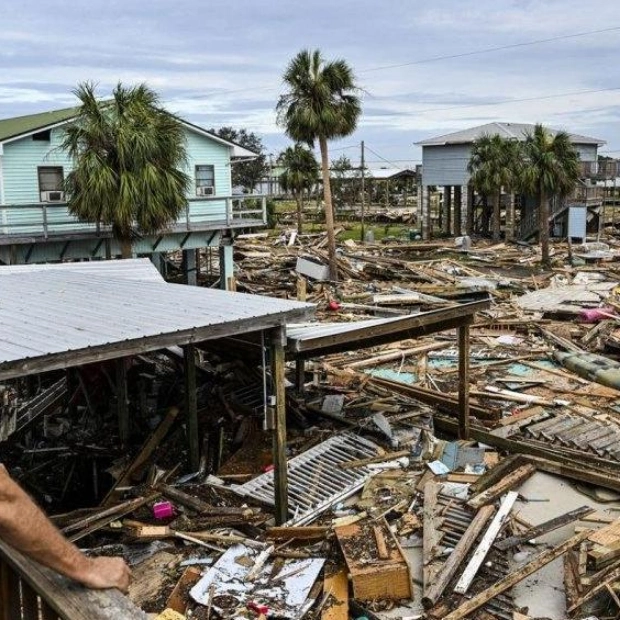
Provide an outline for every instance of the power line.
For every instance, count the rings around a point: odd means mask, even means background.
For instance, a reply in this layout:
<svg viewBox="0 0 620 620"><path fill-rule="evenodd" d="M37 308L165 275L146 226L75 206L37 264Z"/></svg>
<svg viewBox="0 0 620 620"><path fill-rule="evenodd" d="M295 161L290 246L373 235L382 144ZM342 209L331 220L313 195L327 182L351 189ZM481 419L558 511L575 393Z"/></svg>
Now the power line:
<svg viewBox="0 0 620 620"><path fill-rule="evenodd" d="M477 55L540 44L598 34L620 31L620 26L608 28L556 36L548 38L516 43L470 51L456 54L444 55L397 64L380 66L363 70L357 73L364 73L384 70L434 62Z"/></svg>
<svg viewBox="0 0 620 620"><path fill-rule="evenodd" d="M366 145L366 149L381 160L387 163L396 168L398 168L398 166L393 162L389 160L388 160L380 155L375 151L373 149Z"/></svg>

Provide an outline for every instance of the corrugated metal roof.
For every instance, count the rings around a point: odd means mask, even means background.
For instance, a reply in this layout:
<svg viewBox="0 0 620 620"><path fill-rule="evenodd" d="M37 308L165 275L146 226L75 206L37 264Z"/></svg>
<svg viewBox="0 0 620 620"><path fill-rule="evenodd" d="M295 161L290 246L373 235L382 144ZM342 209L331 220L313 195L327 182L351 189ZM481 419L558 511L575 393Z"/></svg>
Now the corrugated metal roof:
<svg viewBox="0 0 620 620"><path fill-rule="evenodd" d="M79 272L68 269L54 269L42 270L34 268L3 276L0 288L0 378L64 367L101 359L109 359L143 351L265 329L285 322L307 317L314 309L314 305L260 296L168 283L161 280L138 281L127 278L110 278L92 271Z"/></svg>
<svg viewBox="0 0 620 620"><path fill-rule="evenodd" d="M523 123L494 122L439 136L415 143L419 146L445 145L452 144L464 144L471 143L485 135L499 135L505 138L511 139L524 140L526 136L534 131L535 125ZM593 144L601 146L607 143L603 140L568 132L572 143L577 144ZM561 130L546 128L553 136Z"/></svg>
<svg viewBox="0 0 620 620"><path fill-rule="evenodd" d="M0 276L41 271L55 271L81 273L87 272L96 275L114 279L123 279L162 282L163 278L153 263L149 259L141 258L139 259L132 259L76 262L39 264L33 265L22 265L0 266Z"/></svg>

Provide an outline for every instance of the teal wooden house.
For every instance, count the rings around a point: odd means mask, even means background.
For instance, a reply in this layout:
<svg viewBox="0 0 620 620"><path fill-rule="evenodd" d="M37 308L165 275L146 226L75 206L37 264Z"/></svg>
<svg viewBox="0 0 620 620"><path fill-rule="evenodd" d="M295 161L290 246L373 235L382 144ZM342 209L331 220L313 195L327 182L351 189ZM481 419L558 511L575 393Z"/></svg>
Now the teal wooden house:
<svg viewBox="0 0 620 620"><path fill-rule="evenodd" d="M71 259L94 259L120 256L120 247L108 227L80 221L69 213L63 190L64 180L74 164L61 146L65 127L75 116L76 108L69 108L50 112L0 120L0 264L38 263ZM156 235L139 237L133 244L134 255L151 256L156 264L162 252L182 250L190 270L195 258L194 250L212 245L230 249L223 252L224 263L231 265L231 247L235 232L242 228L257 227L266 225L265 197L252 196L250 202L232 194L231 167L240 161L254 158L257 154L186 121L182 121L186 133L187 173L193 181L188 190L186 211L170 228Z"/></svg>

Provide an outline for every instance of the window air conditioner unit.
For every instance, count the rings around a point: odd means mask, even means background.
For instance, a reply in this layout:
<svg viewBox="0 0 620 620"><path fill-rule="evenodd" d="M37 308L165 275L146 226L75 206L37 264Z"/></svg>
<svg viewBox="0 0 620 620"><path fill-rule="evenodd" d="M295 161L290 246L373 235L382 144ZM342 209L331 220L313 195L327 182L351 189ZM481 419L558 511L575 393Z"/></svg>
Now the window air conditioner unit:
<svg viewBox="0 0 620 620"><path fill-rule="evenodd" d="M65 195L63 191L45 191L41 193L41 202L63 202L65 199Z"/></svg>
<svg viewBox="0 0 620 620"><path fill-rule="evenodd" d="M215 188L212 186L199 186L201 187L197 187L197 191L196 192L198 196L213 196L215 192Z"/></svg>

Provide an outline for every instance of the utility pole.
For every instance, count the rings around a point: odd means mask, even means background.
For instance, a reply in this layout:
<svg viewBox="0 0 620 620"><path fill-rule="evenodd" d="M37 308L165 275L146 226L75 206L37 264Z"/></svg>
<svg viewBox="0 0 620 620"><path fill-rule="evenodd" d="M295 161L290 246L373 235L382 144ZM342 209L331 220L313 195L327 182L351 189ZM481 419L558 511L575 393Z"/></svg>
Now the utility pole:
<svg viewBox="0 0 620 620"><path fill-rule="evenodd" d="M365 149L364 142L362 139L361 144L361 227L360 240L363 245L365 238Z"/></svg>

